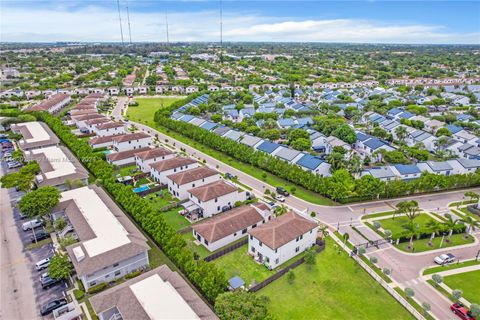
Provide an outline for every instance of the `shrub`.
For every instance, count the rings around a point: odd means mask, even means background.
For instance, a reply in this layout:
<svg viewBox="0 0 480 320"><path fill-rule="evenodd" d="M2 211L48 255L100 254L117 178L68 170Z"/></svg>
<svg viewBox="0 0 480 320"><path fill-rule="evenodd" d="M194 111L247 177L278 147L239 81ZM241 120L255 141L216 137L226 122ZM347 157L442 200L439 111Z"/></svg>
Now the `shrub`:
<svg viewBox="0 0 480 320"><path fill-rule="evenodd" d="M132 272L126 275L125 274L125 279L130 279L136 277L142 273L142 271L141 270L137 270L137 271Z"/></svg>
<svg viewBox="0 0 480 320"><path fill-rule="evenodd" d="M81 290L78 289L74 289L73 292L74 296L77 301L81 300L85 295L85 292Z"/></svg>
<svg viewBox="0 0 480 320"><path fill-rule="evenodd" d="M373 255L370 259L370 261L372 264L376 264L378 262L378 258L374 256Z"/></svg>
<svg viewBox="0 0 480 320"><path fill-rule="evenodd" d="M87 292L90 294L94 294L103 291L108 285L108 284L104 282L96 285L89 288Z"/></svg>

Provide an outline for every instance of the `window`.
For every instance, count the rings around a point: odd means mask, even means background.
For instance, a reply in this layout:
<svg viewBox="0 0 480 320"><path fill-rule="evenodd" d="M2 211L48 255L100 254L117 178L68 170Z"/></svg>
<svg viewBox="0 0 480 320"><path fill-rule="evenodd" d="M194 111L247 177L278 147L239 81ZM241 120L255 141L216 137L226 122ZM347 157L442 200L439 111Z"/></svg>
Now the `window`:
<svg viewBox="0 0 480 320"><path fill-rule="evenodd" d="M255 224L251 227L254 228L258 225L256 224Z"/></svg>
<svg viewBox="0 0 480 320"><path fill-rule="evenodd" d="M250 236L250 240L253 240L253 236L251 234Z"/></svg>
<svg viewBox="0 0 480 320"><path fill-rule="evenodd" d="M217 206L217 211L220 211L220 206Z"/></svg>
<svg viewBox="0 0 480 320"><path fill-rule="evenodd" d="M247 229L243 229L242 232L242 234L245 234L247 231Z"/></svg>
<svg viewBox="0 0 480 320"><path fill-rule="evenodd" d="M204 243L207 245L210 243L205 239L204 238Z"/></svg>
<svg viewBox="0 0 480 320"><path fill-rule="evenodd" d="M112 266L115 267L119 266L119 263L116 263Z"/></svg>
<svg viewBox="0 0 480 320"><path fill-rule="evenodd" d="M89 283L90 288L91 286L95 286L96 284L96 282L94 281L92 282Z"/></svg>
<svg viewBox="0 0 480 320"><path fill-rule="evenodd" d="M215 202L214 200L215 203L218 202L218 198L215 198Z"/></svg>
<svg viewBox="0 0 480 320"><path fill-rule="evenodd" d="M275 260L275 264L278 264L279 263L279 259L278 258Z"/></svg>
<svg viewBox="0 0 480 320"><path fill-rule="evenodd" d="M278 249L275 249L275 253L277 253Z"/></svg>
<svg viewBox="0 0 480 320"><path fill-rule="evenodd" d="M295 252L299 252L299 249L301 248L297 247L295 248Z"/></svg>
<svg viewBox="0 0 480 320"><path fill-rule="evenodd" d="M192 187L195 187L195 183L194 184L193 182Z"/></svg>
<svg viewBox="0 0 480 320"><path fill-rule="evenodd" d="M300 238L298 236L296 239L296 242L298 242Z"/></svg>
<svg viewBox="0 0 480 320"><path fill-rule="evenodd" d="M235 232L234 235L235 236L238 234Z"/></svg>
<svg viewBox="0 0 480 320"><path fill-rule="evenodd" d="M255 252L255 247L252 246L251 249L252 252Z"/></svg>
<svg viewBox="0 0 480 320"><path fill-rule="evenodd" d="M262 247L263 245L263 244L260 240L259 242L259 246Z"/></svg>
<svg viewBox="0 0 480 320"><path fill-rule="evenodd" d="M265 259L268 264L270 261L269 257L266 257Z"/></svg>
<svg viewBox="0 0 480 320"><path fill-rule="evenodd" d="M303 235L302 236L301 234L300 239L303 239Z"/></svg>

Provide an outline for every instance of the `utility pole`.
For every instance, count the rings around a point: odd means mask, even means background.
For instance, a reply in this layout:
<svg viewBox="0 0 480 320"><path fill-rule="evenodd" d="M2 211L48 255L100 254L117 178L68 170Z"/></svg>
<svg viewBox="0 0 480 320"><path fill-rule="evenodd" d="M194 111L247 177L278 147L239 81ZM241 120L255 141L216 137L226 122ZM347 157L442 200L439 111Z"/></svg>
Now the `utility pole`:
<svg viewBox="0 0 480 320"><path fill-rule="evenodd" d="M129 14L128 0L126 0L126 5L127 17L128 25L129 37L129 41L130 45L132 44L131 29Z"/></svg>
<svg viewBox="0 0 480 320"><path fill-rule="evenodd" d="M168 13L166 9L165 11L165 15L166 31L166 35L167 45L169 45L169 34L168 19Z"/></svg>
<svg viewBox="0 0 480 320"><path fill-rule="evenodd" d="M119 20L121 36L121 41L123 46L124 44L123 31L121 15L120 10L120 5L119 0L117 0L117 5Z"/></svg>

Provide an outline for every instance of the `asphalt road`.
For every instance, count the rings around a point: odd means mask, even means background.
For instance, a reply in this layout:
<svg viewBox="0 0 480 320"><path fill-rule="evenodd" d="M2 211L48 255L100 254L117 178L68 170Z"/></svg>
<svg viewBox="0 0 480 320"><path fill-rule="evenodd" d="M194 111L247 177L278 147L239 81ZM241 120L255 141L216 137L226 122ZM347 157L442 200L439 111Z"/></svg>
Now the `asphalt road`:
<svg viewBox="0 0 480 320"><path fill-rule="evenodd" d="M476 234L477 242L471 245L454 249L445 249L425 254L408 254L400 251L388 244L383 245L381 250L377 250L374 254L379 260L379 265L393 269L392 279L403 287L412 287L416 293L415 298L420 302L429 302L432 308L431 312L439 319L444 320L457 318L449 311L450 301L419 278L421 270L433 264L433 258L441 253L452 252L462 260L474 258L480 248L478 241L480 235ZM288 196L285 204L298 211L308 214L314 210L317 214L316 219L321 223L326 224L332 227L353 225L362 226L361 216L365 214L389 211L393 210L398 202L406 200L405 198L393 199L339 206L325 206L313 204L293 196ZM275 186L271 186L206 154L190 146L172 138L145 125L139 123L129 122L135 124L139 129L152 135L157 135L161 141L168 139L170 145L174 142L177 149L183 148L187 154L198 159L205 160L208 165L222 172L228 172L239 177L240 182L251 187L257 196L263 196L266 187L274 190ZM421 208L425 210L440 212L448 210L448 203L464 200L464 194L466 190L454 191L408 197L409 200L416 200ZM121 112L126 102L120 100L112 114L119 120L123 119ZM480 188L476 188L471 191L480 192Z"/></svg>

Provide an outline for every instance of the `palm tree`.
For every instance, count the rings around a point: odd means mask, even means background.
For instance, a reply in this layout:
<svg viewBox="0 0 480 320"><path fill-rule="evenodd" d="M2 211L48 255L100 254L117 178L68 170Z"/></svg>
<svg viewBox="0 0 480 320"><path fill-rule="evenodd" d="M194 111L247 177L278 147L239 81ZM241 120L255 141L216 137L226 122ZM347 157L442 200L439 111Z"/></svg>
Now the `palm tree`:
<svg viewBox="0 0 480 320"><path fill-rule="evenodd" d="M456 225L459 221L460 220L454 220L453 217L449 214L445 214L445 216L447 219L444 224L445 224L446 228L449 230L448 241L450 241L450 239L453 233L453 231Z"/></svg>
<svg viewBox="0 0 480 320"><path fill-rule="evenodd" d="M477 201L477 209L480 209L480 194L479 194L475 192L469 191L464 194L465 196L470 198L472 201L475 200Z"/></svg>
<svg viewBox="0 0 480 320"><path fill-rule="evenodd" d="M325 225L320 225L318 231L320 235L323 238L321 239L325 239L329 234L328 227Z"/></svg>
<svg viewBox="0 0 480 320"><path fill-rule="evenodd" d="M406 127L404 126L400 126L396 128L395 133L397 137L400 141L403 141L406 137L408 133Z"/></svg>
<svg viewBox="0 0 480 320"><path fill-rule="evenodd" d="M467 226L466 229L466 237L468 237L471 231L475 231L477 229L475 228L480 228L480 221L479 221L475 219L470 216L465 216L465 217L459 220L459 221L463 223Z"/></svg>
<svg viewBox="0 0 480 320"><path fill-rule="evenodd" d="M437 220L431 219L426 225L426 226L432 233L431 237L430 238L429 245L431 246L436 234L439 230L441 226L441 225Z"/></svg>
<svg viewBox="0 0 480 320"><path fill-rule="evenodd" d="M402 226L406 231L408 236L410 236L409 244L409 248L413 248L413 238L419 234L420 228L420 227L418 223L414 223L411 219L408 223Z"/></svg>
<svg viewBox="0 0 480 320"><path fill-rule="evenodd" d="M277 217L282 215L288 212L288 209L286 205L282 204L281 205L275 208L274 211L274 212Z"/></svg>
<svg viewBox="0 0 480 320"><path fill-rule="evenodd" d="M349 238L349 234L347 233L346 232L343 236L344 244L344 248L346 246L346 242L347 242Z"/></svg>

